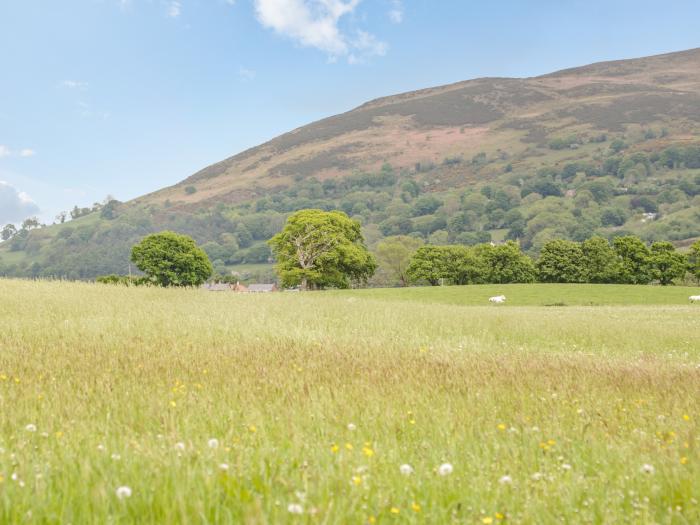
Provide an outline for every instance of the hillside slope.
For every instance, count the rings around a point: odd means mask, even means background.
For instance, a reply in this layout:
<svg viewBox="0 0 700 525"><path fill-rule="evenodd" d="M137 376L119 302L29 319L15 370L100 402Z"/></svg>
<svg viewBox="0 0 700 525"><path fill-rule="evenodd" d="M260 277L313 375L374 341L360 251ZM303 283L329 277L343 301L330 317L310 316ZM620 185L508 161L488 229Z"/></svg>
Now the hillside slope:
<svg viewBox="0 0 700 525"><path fill-rule="evenodd" d="M245 264L265 264L270 256L263 242L277 231L289 212L306 207L339 208L361 220L370 244L387 235L411 234L436 243L452 242L469 243L513 237L534 253L550 237L584 238L593 234L611 236L630 231L651 240L664 237L682 244L700 235L700 49L658 56L595 64L528 79L484 78L377 99L348 112L312 123L203 169L176 185L61 225L20 233L11 241L0 245L0 272L10 275L36 275L87 278L103 273L128 271L128 249L142 234L166 228L187 232L203 243L220 272Z"/></svg>

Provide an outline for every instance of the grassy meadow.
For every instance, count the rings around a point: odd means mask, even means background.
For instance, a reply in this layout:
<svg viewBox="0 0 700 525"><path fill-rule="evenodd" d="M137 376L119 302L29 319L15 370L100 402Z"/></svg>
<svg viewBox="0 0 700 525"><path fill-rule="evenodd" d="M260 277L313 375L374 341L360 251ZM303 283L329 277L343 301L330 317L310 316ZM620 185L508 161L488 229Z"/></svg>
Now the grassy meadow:
<svg viewBox="0 0 700 525"><path fill-rule="evenodd" d="M186 290L129 288L73 283L0 280L0 523L311 523L328 524L401 523L664 523L700 523L700 305L688 305L691 288L560 286L458 287L427 289L243 295ZM487 296L502 292L508 296L507 306L488 305Z"/></svg>

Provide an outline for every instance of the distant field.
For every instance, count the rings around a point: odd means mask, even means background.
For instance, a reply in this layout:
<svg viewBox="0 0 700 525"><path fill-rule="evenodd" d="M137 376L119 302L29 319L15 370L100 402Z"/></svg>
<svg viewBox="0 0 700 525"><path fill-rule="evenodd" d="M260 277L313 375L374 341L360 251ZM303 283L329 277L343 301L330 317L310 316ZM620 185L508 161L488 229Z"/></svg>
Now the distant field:
<svg viewBox="0 0 700 525"><path fill-rule="evenodd" d="M643 287L547 286L467 287L255 295L102 286L89 283L0 281L0 523L431 523L491 524L496 523L700 523L700 409L700 305L686 304L690 289ZM486 298L502 291L517 308L488 306ZM536 306L557 301L573 305L564 309ZM117 497L118 487L129 486L131 497ZM625 305L575 306L602 302Z"/></svg>
<svg viewBox="0 0 700 525"><path fill-rule="evenodd" d="M489 297L504 294L507 298L505 305L520 306L578 306L623 305L679 305L688 304L690 295L700 295L700 287L611 285L567 284L511 284L507 285L487 285L368 289L352 291L330 292L339 295L350 295L361 298L461 305L483 306L488 304Z"/></svg>

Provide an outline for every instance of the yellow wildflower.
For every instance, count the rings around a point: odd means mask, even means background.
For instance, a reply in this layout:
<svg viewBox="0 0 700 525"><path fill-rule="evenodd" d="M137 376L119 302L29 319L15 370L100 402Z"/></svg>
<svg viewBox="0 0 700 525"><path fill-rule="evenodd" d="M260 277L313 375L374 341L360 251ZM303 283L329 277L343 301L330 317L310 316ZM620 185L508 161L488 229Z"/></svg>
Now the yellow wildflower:
<svg viewBox="0 0 700 525"><path fill-rule="evenodd" d="M683 466L684 465L688 463L688 458L685 456L684 456L680 458L680 462Z"/></svg>
<svg viewBox="0 0 700 525"><path fill-rule="evenodd" d="M482 523L483 523L486 525L492 524L493 522L493 518L489 516L487 516L482 519Z"/></svg>
<svg viewBox="0 0 700 525"><path fill-rule="evenodd" d="M249 429L249 431L253 433L257 432L257 429L255 425L250 425L248 429Z"/></svg>
<svg viewBox="0 0 700 525"><path fill-rule="evenodd" d="M170 406L172 407L176 407L177 405L176 401L172 400L170 402Z"/></svg>
<svg viewBox="0 0 700 525"><path fill-rule="evenodd" d="M371 525L376 523L376 518L373 516L369 516L367 522L367 523Z"/></svg>
<svg viewBox="0 0 700 525"><path fill-rule="evenodd" d="M390 513L394 514L398 514L400 513L400 509L396 507L391 507L390 512Z"/></svg>
<svg viewBox="0 0 700 525"><path fill-rule="evenodd" d="M421 512L421 507L418 503L414 502L413 502L411 507L413 511L417 513Z"/></svg>
<svg viewBox="0 0 700 525"><path fill-rule="evenodd" d="M501 423L497 425L497 428L501 431L505 431L507 427L506 426L504 423Z"/></svg>
<svg viewBox="0 0 700 525"><path fill-rule="evenodd" d="M331 452L335 454L336 453L339 451L339 446L335 443L331 445Z"/></svg>
<svg viewBox="0 0 700 525"><path fill-rule="evenodd" d="M683 416L683 420L685 421L689 421L690 420L690 416L688 414L684 414Z"/></svg>
<svg viewBox="0 0 700 525"><path fill-rule="evenodd" d="M503 520L505 517L502 513L498 512L496 512L495 515L496 519L501 520Z"/></svg>
<svg viewBox="0 0 700 525"><path fill-rule="evenodd" d="M353 476L352 481L353 484L357 486L361 485L362 483L362 478L359 476Z"/></svg>
<svg viewBox="0 0 700 525"><path fill-rule="evenodd" d="M368 457L371 457L375 454L374 453L373 449L368 446L364 446L362 450L364 454Z"/></svg>
<svg viewBox="0 0 700 525"><path fill-rule="evenodd" d="M353 445L349 442L345 444L345 448L350 451L354 450L353 449Z"/></svg>

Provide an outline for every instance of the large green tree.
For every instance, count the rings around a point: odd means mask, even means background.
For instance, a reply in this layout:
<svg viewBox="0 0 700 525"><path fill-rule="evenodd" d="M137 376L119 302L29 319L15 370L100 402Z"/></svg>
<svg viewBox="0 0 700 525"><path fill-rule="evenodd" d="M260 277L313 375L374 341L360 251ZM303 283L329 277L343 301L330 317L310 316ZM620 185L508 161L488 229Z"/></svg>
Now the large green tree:
<svg viewBox="0 0 700 525"><path fill-rule="evenodd" d="M602 237L596 236L584 241L581 245L586 282L599 284L606 283L614 283L619 280L620 266L616 253L608 241Z"/></svg>
<svg viewBox="0 0 700 525"><path fill-rule="evenodd" d="M536 278L536 270L532 259L522 252L519 245L512 240L498 246L482 245L481 248L485 263L489 272L487 282L496 284L517 283L527 283L534 282Z"/></svg>
<svg viewBox="0 0 700 525"><path fill-rule="evenodd" d="M651 254L646 244L640 238L633 236L622 236L614 239L613 246L621 266L620 271L620 282L626 284L648 284L654 279L651 261Z"/></svg>
<svg viewBox="0 0 700 525"><path fill-rule="evenodd" d="M696 279L700 280L700 240L692 244L690 251L688 255L689 269Z"/></svg>
<svg viewBox="0 0 700 525"><path fill-rule="evenodd" d="M384 268L392 277L400 282L402 286L408 286L410 280L407 272L411 258L416 251L424 244L423 240L414 237L404 236L395 236L387 238L378 244L376 251L377 258L380 268Z"/></svg>
<svg viewBox="0 0 700 525"><path fill-rule="evenodd" d="M574 283L585 282L585 271L583 263L583 254L580 243L560 239L547 242L543 247L536 265L538 271L539 281L549 283Z"/></svg>
<svg viewBox="0 0 700 525"><path fill-rule="evenodd" d="M365 246L359 222L351 219L342 211L332 211L328 212L316 209L307 209L296 212L289 217L282 231L268 241L277 260L276 268L283 285L288 287L299 285L302 290L327 287L348 288L351 281L364 282L373 275L376 268L376 262Z"/></svg>
<svg viewBox="0 0 700 525"><path fill-rule="evenodd" d="M418 249L413 256L407 269L407 274L411 282L419 282L424 281L433 286L439 285L442 279L449 278L449 273L447 251L447 247L442 246L426 245Z"/></svg>
<svg viewBox="0 0 700 525"><path fill-rule="evenodd" d="M198 286L205 282L212 274L212 265L206 253L198 247L193 239L187 236L168 231L148 235L132 248L131 259L141 271L145 273L150 281L161 286Z"/></svg>
<svg viewBox="0 0 700 525"><path fill-rule="evenodd" d="M681 254L676 251L672 243L664 241L661 241L652 243L651 250L651 262L653 277L658 280L661 285L667 285L672 284L674 280L684 278L688 267L686 258Z"/></svg>

